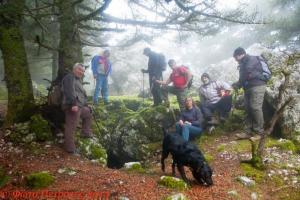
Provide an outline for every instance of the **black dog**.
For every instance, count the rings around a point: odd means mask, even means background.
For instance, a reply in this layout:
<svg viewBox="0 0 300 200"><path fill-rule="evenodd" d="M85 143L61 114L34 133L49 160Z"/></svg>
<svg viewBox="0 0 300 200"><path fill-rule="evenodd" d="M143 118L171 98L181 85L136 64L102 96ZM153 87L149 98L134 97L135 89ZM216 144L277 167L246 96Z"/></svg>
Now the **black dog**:
<svg viewBox="0 0 300 200"><path fill-rule="evenodd" d="M175 176L175 165L177 165L178 170L180 174L184 181L188 183L188 180L185 174L184 166L188 166L192 172L193 176L199 183L204 184L204 183L208 186L213 185L212 176L212 171L201 152L197 147L197 146L189 142L186 142L179 134L175 133L168 133L164 130L163 148L161 160L161 167L163 172L165 172L165 166L164 161L168 156L170 152L173 158L172 169L172 175Z"/></svg>

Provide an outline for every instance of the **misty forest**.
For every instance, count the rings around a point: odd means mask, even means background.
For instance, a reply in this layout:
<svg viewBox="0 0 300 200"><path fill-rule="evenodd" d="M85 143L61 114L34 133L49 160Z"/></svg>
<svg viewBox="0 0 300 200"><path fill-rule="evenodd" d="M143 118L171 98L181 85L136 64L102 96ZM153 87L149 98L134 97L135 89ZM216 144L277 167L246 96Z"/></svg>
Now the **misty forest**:
<svg viewBox="0 0 300 200"><path fill-rule="evenodd" d="M158 199L171 200L188 199L219 200L223 199L260 200L300 200L300 0L94 0L0 0L0 199L110 199L127 200Z"/></svg>

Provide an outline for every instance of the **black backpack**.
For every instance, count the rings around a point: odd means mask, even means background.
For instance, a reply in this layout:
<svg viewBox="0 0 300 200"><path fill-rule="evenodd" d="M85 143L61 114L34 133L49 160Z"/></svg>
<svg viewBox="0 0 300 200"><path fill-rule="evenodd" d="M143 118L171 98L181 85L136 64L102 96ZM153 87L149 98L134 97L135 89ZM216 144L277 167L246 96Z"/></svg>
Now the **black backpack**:
<svg viewBox="0 0 300 200"><path fill-rule="evenodd" d="M166 60L164 55L160 53L159 55L158 53L158 65L161 70L161 71L165 71L166 70L166 66L167 66Z"/></svg>

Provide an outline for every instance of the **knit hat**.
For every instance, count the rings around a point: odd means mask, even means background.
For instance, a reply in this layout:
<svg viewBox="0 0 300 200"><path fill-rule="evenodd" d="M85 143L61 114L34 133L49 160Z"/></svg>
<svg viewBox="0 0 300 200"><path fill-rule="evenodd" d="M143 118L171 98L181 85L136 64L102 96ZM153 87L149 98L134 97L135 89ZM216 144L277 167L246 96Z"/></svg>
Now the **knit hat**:
<svg viewBox="0 0 300 200"><path fill-rule="evenodd" d="M201 76L201 81L204 77L208 77L206 78L210 79L210 75L209 77L208 73L203 73Z"/></svg>

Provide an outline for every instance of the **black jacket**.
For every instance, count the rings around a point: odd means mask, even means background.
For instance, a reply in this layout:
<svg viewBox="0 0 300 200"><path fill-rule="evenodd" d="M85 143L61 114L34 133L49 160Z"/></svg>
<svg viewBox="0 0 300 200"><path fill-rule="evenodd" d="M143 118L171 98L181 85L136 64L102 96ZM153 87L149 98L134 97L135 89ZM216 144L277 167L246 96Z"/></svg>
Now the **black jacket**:
<svg viewBox="0 0 300 200"><path fill-rule="evenodd" d="M185 121L186 121L190 122L193 126L202 127L202 124L204 120L202 119L204 119L202 114L199 108L195 106L193 106L193 108L189 110L185 109L185 110L181 112L180 119L180 120Z"/></svg>
<svg viewBox="0 0 300 200"><path fill-rule="evenodd" d="M149 56L148 65L148 70L147 70L149 74L149 77L156 77L156 79L160 79L162 76L162 71L159 65L159 55L156 53L152 51L151 51Z"/></svg>
<svg viewBox="0 0 300 200"><path fill-rule="evenodd" d="M260 62L256 56L251 56L247 54L243 58L240 62L239 65L239 85L245 89L252 88L250 87L265 85L266 83L266 81L260 79L259 77L261 77L262 73L261 63Z"/></svg>

